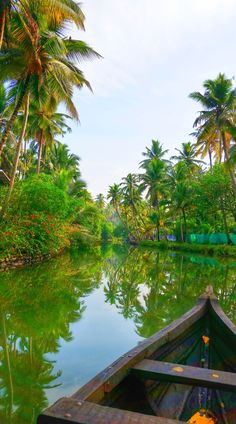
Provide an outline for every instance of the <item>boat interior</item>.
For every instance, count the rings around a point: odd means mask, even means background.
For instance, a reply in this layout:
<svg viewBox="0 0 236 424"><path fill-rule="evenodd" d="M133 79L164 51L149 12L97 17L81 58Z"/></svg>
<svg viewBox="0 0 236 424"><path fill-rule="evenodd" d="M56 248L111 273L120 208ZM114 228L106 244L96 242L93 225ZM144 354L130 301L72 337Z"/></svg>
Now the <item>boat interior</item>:
<svg viewBox="0 0 236 424"><path fill-rule="evenodd" d="M201 416L201 412L210 419L209 423L228 424L236 423L236 391L222 385L213 384L222 379L220 372L236 373L236 339L208 302L208 307L202 317L177 338L165 344L148 358L135 366L123 381L102 399L101 404L112 407L186 422L194 422L195 417ZM213 381L204 381L204 374L208 369L215 371L209 375ZM171 369L180 374L179 382L171 374ZM199 378L195 379L195 374L191 367L195 367ZM155 364L157 373L153 372ZM196 381L192 381L193 377Z"/></svg>

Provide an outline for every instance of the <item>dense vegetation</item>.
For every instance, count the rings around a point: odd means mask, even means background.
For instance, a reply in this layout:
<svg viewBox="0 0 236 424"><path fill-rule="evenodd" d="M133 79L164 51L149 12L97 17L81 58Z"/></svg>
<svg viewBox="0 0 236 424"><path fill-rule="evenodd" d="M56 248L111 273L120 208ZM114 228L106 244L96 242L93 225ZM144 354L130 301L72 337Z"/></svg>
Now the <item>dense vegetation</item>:
<svg viewBox="0 0 236 424"><path fill-rule="evenodd" d="M109 187L108 198L113 207L115 218L121 224L129 239L134 242L144 239L168 239L168 235L175 235L178 241L192 241L189 234L202 235L207 234L224 233L221 237L222 241L232 245L236 228L236 200L235 157L236 147L235 139L236 133L236 93L231 80L221 74L214 80L205 81L203 94L196 92L189 95L192 99L199 102L202 107L194 123L196 143L187 142L182 144L182 149L176 149L177 154L168 159L167 152L158 140L153 140L151 145L143 154L144 158L140 165L140 174L127 174L120 184L115 184Z"/></svg>
<svg viewBox="0 0 236 424"><path fill-rule="evenodd" d="M74 155L61 140L70 129L70 120L78 120L78 112L72 98L75 90L91 86L78 66L83 59L98 58L99 54L85 43L68 35L68 25L75 25L78 30L83 30L85 17L79 5L73 0L44 1L8 0L0 4L0 221L0 258L12 255L39 255L57 252L74 240L84 243L119 239L134 242L150 239L160 241L174 235L178 241L192 241L190 234L198 235L223 233L222 240L232 245L236 231L236 182L235 175L236 153L236 93L232 81L220 73L215 80L204 81L204 93L194 92L189 96L202 107L193 125L196 143L188 142L182 144L182 148L171 159L158 140L153 140L151 146L144 151L139 174L128 174L121 183L110 185L106 204L104 195L100 194L93 200L81 176L78 156Z"/></svg>
<svg viewBox="0 0 236 424"><path fill-rule="evenodd" d="M68 26L75 25L78 30L83 30L85 17L77 2L70 0L47 1L9 0L0 4L0 208L0 256L26 254L31 255L53 253L67 245L70 239L79 238L82 243L85 238L95 241L100 240L105 219L87 190L79 169L79 157L71 153L66 145L59 141L70 129L69 123L72 119L78 121L78 112L73 101L73 94L75 90L90 86L79 67L81 60L100 57L97 53L85 43L68 35Z"/></svg>

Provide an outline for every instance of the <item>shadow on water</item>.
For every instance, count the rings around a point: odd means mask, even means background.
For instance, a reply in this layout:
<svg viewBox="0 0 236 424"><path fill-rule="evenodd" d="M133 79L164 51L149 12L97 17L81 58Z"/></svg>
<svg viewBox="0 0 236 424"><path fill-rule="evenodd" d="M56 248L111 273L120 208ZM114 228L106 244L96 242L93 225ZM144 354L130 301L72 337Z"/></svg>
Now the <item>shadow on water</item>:
<svg viewBox="0 0 236 424"><path fill-rule="evenodd" d="M34 424L38 415L48 404L48 393L57 393L58 387L64 384L64 374L73 366L66 360L61 370L57 368L56 360L68 346L72 346L71 356L83 356L86 363L86 349L78 352L79 340L82 345L85 331L90 339L89 349L95 352L98 341L94 334L94 330L88 326L83 329L90 316L95 315L99 325L104 331L103 348L108 354L106 360L111 362L119 353L106 336L106 328L113 323L112 331L118 331L118 326L123 328L123 333L119 333L120 349L125 351L130 347L127 341L127 332L134 334L129 343L134 343L162 328L193 306L197 298L205 289L206 285L212 284L224 310L231 319L235 322L236 302L236 288L235 263L197 256L177 254L173 252L131 248L120 246L105 246L85 252L73 251L51 261L25 269L1 274L0 295L0 420L1 424ZM102 355L98 356L91 372L98 371L103 367ZM72 393L72 385L68 384L68 394ZM71 372L85 372L82 368ZM73 346L73 340L78 342ZM88 374L84 378L93 376Z"/></svg>

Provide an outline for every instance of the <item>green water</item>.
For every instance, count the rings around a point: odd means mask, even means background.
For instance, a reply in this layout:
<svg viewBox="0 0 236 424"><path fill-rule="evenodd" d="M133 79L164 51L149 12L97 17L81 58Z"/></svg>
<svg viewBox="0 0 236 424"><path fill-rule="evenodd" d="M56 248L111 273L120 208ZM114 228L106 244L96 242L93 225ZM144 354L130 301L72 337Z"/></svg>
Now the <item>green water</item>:
<svg viewBox="0 0 236 424"><path fill-rule="evenodd" d="M25 269L12 271L0 276L0 424L35 424L38 413L59 398L72 393L121 354L166 325L190 308L209 283L213 284L222 306L229 317L236 322L236 263L190 255L184 256L167 251L159 252L150 250L111 246L104 248L98 248L85 252L74 251L45 263Z"/></svg>

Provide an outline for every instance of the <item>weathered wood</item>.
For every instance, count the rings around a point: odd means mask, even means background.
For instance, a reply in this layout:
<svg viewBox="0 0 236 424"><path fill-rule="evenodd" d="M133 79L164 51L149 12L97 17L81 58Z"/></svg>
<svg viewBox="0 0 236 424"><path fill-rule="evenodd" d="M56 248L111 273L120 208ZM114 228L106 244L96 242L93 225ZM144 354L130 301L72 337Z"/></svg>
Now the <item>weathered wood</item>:
<svg viewBox="0 0 236 424"><path fill-rule="evenodd" d="M145 359L134 366L130 371L140 378L166 382L170 382L195 386L207 387L224 390L236 391L236 374L234 373L226 372L203 368L188 366Z"/></svg>
<svg viewBox="0 0 236 424"><path fill-rule="evenodd" d="M68 424L72 423L81 424L180 424L183 422L161 417L151 416L119 409L115 408L101 406L90 402L78 402L70 398L63 398L49 409L46 415L42 414L38 419L38 424Z"/></svg>
<svg viewBox="0 0 236 424"><path fill-rule="evenodd" d="M236 336L236 326L226 315L220 306L218 300L216 299L210 299L210 304L209 313L212 319L212 322L216 328L220 331L221 335L226 337L226 339L231 341L235 344Z"/></svg>

